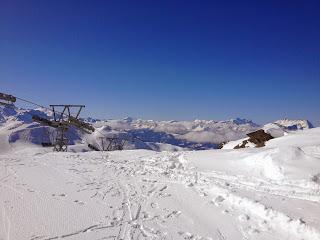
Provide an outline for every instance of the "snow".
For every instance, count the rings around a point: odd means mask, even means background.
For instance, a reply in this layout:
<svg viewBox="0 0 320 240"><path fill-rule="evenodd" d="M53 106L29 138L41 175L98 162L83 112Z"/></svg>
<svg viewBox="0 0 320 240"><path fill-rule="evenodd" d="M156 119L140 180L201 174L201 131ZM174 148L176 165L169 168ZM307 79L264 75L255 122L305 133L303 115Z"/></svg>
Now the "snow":
<svg viewBox="0 0 320 240"><path fill-rule="evenodd" d="M266 143L266 146L272 147L281 146L290 146L303 147L313 145L319 145L320 143L320 139L319 134L320 134L319 130L320 128L314 128L312 129L311 129L300 131L291 132L285 136L281 138L272 139Z"/></svg>
<svg viewBox="0 0 320 240"><path fill-rule="evenodd" d="M165 150L170 150L175 151L193 149L212 149L217 148L220 143L225 141L236 140L245 136L245 134L257 129L258 125L246 119L232 119L225 121L202 120L186 121L161 121L147 120L128 118L117 120L101 120L89 118L85 120L89 122L99 131L91 136L86 135L78 130L72 129L68 132L70 140L69 144L75 144L81 140L87 143L99 147L101 134L98 133L102 132L106 135L118 136L131 140L123 147L126 149L150 149L158 151ZM48 109L39 108L34 110L8 107L2 107L0 110L0 132L9 125L13 126L8 133L10 135L9 142L14 143L19 141L30 142L41 145L44 127L32 122L32 115L36 115L48 119L52 118L52 114ZM54 130L50 130L51 135L55 134Z"/></svg>
<svg viewBox="0 0 320 240"><path fill-rule="evenodd" d="M51 152L50 148L42 148L29 142L20 141L13 143L7 142L11 127L19 129L25 125L15 126L16 122L12 121L13 127L7 122L0 130L0 239L165 239L226 239L230 240L247 239L261 240L270 239L294 239L315 240L320 239L320 128L308 129L288 133L284 136L268 141L265 148L232 149L193 151L172 151L130 150L107 152L86 152L84 143L69 147L71 152L63 153ZM162 145L163 150L172 146Z"/></svg>
<svg viewBox="0 0 320 240"><path fill-rule="evenodd" d="M285 127L290 130L300 129L300 130L304 129L308 129L313 128L313 126L309 121L305 120L296 120L286 119L282 119L275 122L275 123L281 126Z"/></svg>
<svg viewBox="0 0 320 240"><path fill-rule="evenodd" d="M275 138L284 136L285 134L289 132L286 128L278 124L274 123L270 123L265 125L264 125L262 129L267 133L271 135L271 136Z"/></svg>
<svg viewBox="0 0 320 240"><path fill-rule="evenodd" d="M274 239L278 240L287 239L320 239L320 128L312 128L308 122L303 120L281 120L261 127L275 137L262 148L257 148L252 144L247 144L245 149L232 149L245 139L245 134L260 127L246 119L233 119L225 121L200 120L190 121L159 121L128 118L120 120L107 120L87 119L99 129L91 135L80 134L75 128L70 131L72 144L66 153L52 152L51 148L40 148L43 127L31 121L30 113L50 118L50 113L43 109L29 110L22 109L0 108L0 239L27 239L32 240L59 239L208 239L228 240L249 239L259 240ZM87 146L88 142L99 145L102 134L110 136L128 136L132 138L124 151L102 152L91 152ZM222 150L212 150L217 142L235 140L225 144ZM190 150L204 148L211 149L199 151Z"/></svg>
<svg viewBox="0 0 320 240"><path fill-rule="evenodd" d="M244 141L248 140L249 138L248 136L247 138L243 138L238 140L232 141L229 142L223 145L223 149L234 149L234 147L238 146L240 143L240 146L243 142Z"/></svg>

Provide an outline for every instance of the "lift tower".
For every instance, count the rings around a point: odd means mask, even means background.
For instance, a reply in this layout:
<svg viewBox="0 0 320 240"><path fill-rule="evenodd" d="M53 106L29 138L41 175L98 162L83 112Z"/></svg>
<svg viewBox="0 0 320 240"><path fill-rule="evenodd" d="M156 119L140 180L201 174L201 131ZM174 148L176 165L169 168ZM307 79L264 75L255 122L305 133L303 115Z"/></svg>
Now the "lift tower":
<svg viewBox="0 0 320 240"><path fill-rule="evenodd" d="M72 126L86 133L90 134L94 132L95 128L91 125L78 118L82 110L86 106L82 105L49 105L52 109L53 115L53 119L49 119L45 118L29 113L32 117L32 120L41 124L41 125L51 127L56 129L56 134L53 145L54 145L54 151L67 151L67 146L69 141L67 134L68 129ZM0 92L0 106L8 106L14 108L14 104L16 101L18 99L25 102L48 109L36 103L7 94Z"/></svg>
<svg viewBox="0 0 320 240"><path fill-rule="evenodd" d="M119 150L123 150L125 143L129 140L123 137L122 138L118 136L108 136L110 137L105 136L103 137L99 137L101 144L101 148L103 148L99 151L110 151Z"/></svg>
<svg viewBox="0 0 320 240"><path fill-rule="evenodd" d="M53 122L56 127L57 131L56 132L56 136L53 144L54 146L54 151L56 151L61 152L59 151L65 152L67 151L68 139L67 132L70 126L74 126L83 130L87 132L90 131L94 132L94 128L90 125L78 119L81 111L85 106L83 105L49 105L52 109L53 115Z"/></svg>
<svg viewBox="0 0 320 240"><path fill-rule="evenodd" d="M32 118L34 121L46 126L52 127L56 129L56 134L53 143L54 151L62 152L66 152L69 141L67 134L68 129L72 126L77 128L86 133L90 134L95 131L95 128L89 124L79 119L80 111L86 106L82 105L50 105L53 113L53 119L51 120L34 115Z"/></svg>

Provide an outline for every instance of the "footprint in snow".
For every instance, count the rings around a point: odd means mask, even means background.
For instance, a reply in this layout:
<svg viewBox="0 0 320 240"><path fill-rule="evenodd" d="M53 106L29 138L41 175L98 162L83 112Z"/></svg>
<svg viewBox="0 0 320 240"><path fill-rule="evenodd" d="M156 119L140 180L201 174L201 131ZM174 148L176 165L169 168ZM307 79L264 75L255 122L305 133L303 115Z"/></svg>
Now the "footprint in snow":
<svg viewBox="0 0 320 240"><path fill-rule="evenodd" d="M252 235L254 234L258 234L261 232L259 230L255 228L250 226L248 230L248 234Z"/></svg>
<svg viewBox="0 0 320 240"><path fill-rule="evenodd" d="M203 193L200 193L200 197L207 197L208 195L209 194L205 192L201 192Z"/></svg>
<svg viewBox="0 0 320 240"><path fill-rule="evenodd" d="M211 240L213 239L209 237L205 238L195 234L193 234L189 232L187 232L179 231L178 234L184 238L186 240Z"/></svg>
<svg viewBox="0 0 320 240"><path fill-rule="evenodd" d="M194 185L194 183L192 182L190 182L185 185L188 187L193 187Z"/></svg>
<svg viewBox="0 0 320 240"><path fill-rule="evenodd" d="M251 218L249 216L245 214L240 214L242 215L239 215L238 219L242 222L247 221Z"/></svg>
<svg viewBox="0 0 320 240"><path fill-rule="evenodd" d="M152 208L159 208L158 203L153 202L150 204Z"/></svg>
<svg viewBox="0 0 320 240"><path fill-rule="evenodd" d="M263 231L270 231L271 229L267 221L265 220L261 220L263 221L260 221L258 225L262 232Z"/></svg>
<svg viewBox="0 0 320 240"><path fill-rule="evenodd" d="M222 211L222 214L229 214L229 210L226 209Z"/></svg>
<svg viewBox="0 0 320 240"><path fill-rule="evenodd" d="M181 214L181 211L173 210L175 211L173 211L166 216L166 218L177 217Z"/></svg>
<svg viewBox="0 0 320 240"><path fill-rule="evenodd" d="M66 194L62 193L63 194L53 194L55 193L51 194L51 196L56 197L66 197Z"/></svg>
<svg viewBox="0 0 320 240"><path fill-rule="evenodd" d="M225 199L223 196L220 195L218 196L214 199L212 201L213 204L217 206L220 206L221 204Z"/></svg>
<svg viewBox="0 0 320 240"><path fill-rule="evenodd" d="M84 205L85 203L85 202L77 200L74 201L74 202L80 205Z"/></svg>
<svg viewBox="0 0 320 240"><path fill-rule="evenodd" d="M163 186L159 191L161 192L165 190L166 188L167 190L167 185Z"/></svg>

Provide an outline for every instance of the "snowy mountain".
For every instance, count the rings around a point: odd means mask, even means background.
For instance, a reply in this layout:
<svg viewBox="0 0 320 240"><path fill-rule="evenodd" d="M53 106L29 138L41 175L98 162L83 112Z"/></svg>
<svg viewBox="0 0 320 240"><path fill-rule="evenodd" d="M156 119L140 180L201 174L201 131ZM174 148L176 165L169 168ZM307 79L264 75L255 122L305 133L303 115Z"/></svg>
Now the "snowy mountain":
<svg viewBox="0 0 320 240"><path fill-rule="evenodd" d="M120 137L128 140L124 147L127 149L139 149L179 151L185 149L194 149L196 150L217 148L219 144L245 138L247 133L253 132L261 127L253 122L249 120L237 118L224 121L205 120L183 121L162 121L135 119L128 117L128 118L117 120L112 119L106 120L102 120L91 118L84 119L98 130L90 136L74 128L69 129L68 135L70 140L69 144L81 143L85 145L91 144L97 148L101 148L101 137L105 136ZM49 110L40 108L32 110L6 107L0 107L0 138L2 138L2 142L9 142L6 144L13 144L21 141L36 144L40 144L45 141L52 141L56 130L46 127L44 127L32 121L32 115L36 115L48 119L52 118L52 114ZM290 120L280 120L262 127L266 132L269 132L276 137L283 136L286 132L301 129L311 128L312 126L307 120ZM51 136L51 139L45 136L45 132Z"/></svg>
<svg viewBox="0 0 320 240"><path fill-rule="evenodd" d="M92 123L94 127L98 128L103 127L113 131L114 132L125 132L128 136L142 140L145 143L153 150L160 149L172 149L176 150L187 149L208 149L217 148L220 143L241 138L250 132L256 130L259 126L251 121L238 118L225 121L202 120L186 121L161 121L149 120L135 119L128 117L123 119L117 120L112 119L106 120L100 120L88 119L88 122Z"/></svg>
<svg viewBox="0 0 320 240"><path fill-rule="evenodd" d="M275 124L277 124L286 128L290 130L294 130L309 129L315 127L307 120L295 120L283 119L275 122Z"/></svg>
<svg viewBox="0 0 320 240"><path fill-rule="evenodd" d="M238 139L245 136L246 133L256 130L259 126L251 121L238 118L225 121L202 120L186 121L163 121L147 120L128 118L120 120L115 120L97 121L92 125L97 126L109 126L113 129L120 130L127 130L131 131L135 130L148 129L149 136L151 132L167 134L167 138L174 138L177 140L181 140L203 144L219 144L222 142Z"/></svg>

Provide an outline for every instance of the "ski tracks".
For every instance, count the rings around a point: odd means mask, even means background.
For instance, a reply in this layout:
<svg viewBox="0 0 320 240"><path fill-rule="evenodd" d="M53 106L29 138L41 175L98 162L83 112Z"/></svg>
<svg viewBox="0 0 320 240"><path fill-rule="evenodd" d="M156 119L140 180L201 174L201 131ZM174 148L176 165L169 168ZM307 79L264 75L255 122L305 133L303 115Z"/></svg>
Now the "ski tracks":
<svg viewBox="0 0 320 240"><path fill-rule="evenodd" d="M205 203L205 207L217 209L221 216L227 215L237 223L235 227L242 236L236 239L250 239L294 239L320 239L320 235L318 230L308 225L303 219L293 218L278 210L266 205L250 196L259 193L262 197L269 195L312 202L318 204L320 200L318 186L299 182L275 182L241 176L234 176L218 172L201 172L189 164L185 152L177 152L145 153L138 156L131 156L129 151L115 153L59 154L52 154L51 158L43 155L38 155L31 164L36 165L42 165L52 169L56 172L65 176L65 184L73 186L79 198L66 200L67 195L49 195L58 201L67 201L84 207L91 206L101 206L105 213L104 218L95 220L89 225L76 230L55 235L45 235L49 233L35 233L32 239L115 239L120 240L139 239L208 239L227 240L229 235L225 226L220 228L219 222L212 223L211 236L187 228L183 221L193 221L188 218L188 209L179 208L179 203L175 202L179 191L194 192L202 202L189 202L195 205ZM10 221L2 205L2 217L6 234L6 239L10 239ZM6 180L7 174L0 179L1 184ZM220 217L213 216L212 221ZM188 204L188 199L181 199ZM192 206L196 211L198 206ZM244 195L248 192L249 196ZM18 160L17 164L21 164Z"/></svg>
<svg viewBox="0 0 320 240"><path fill-rule="evenodd" d="M280 211L276 210L261 203L254 198L252 199L243 196L242 192L250 192L254 197L258 192L263 196L279 196L290 199L296 199L318 203L320 202L319 191L319 185L310 183L285 181L280 182L257 179L240 176L233 176L222 173L214 172L199 172L196 174L191 171L187 175L191 181L194 175L201 176L192 184L202 196L207 198L214 206L222 208L223 213L238 216L238 221L242 223L240 229L244 239L257 239L259 234L263 233L274 239L320 239L320 231L315 228L308 225L304 220L299 218L295 219L287 215ZM219 239L224 239L219 232Z"/></svg>

